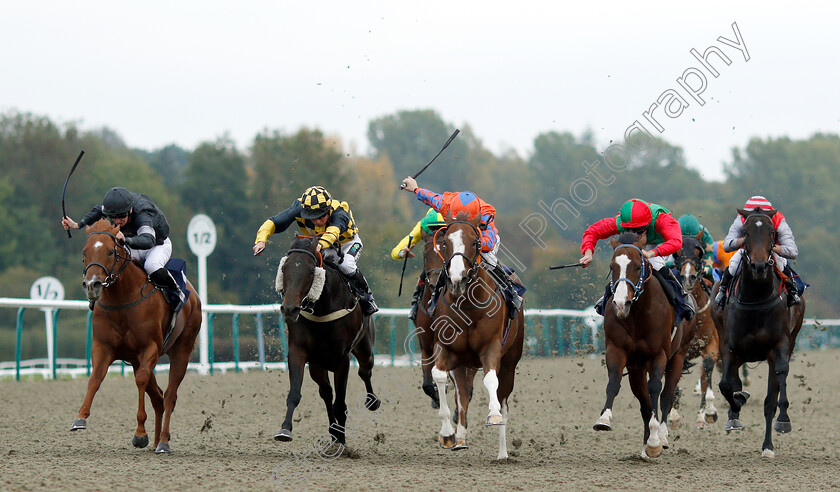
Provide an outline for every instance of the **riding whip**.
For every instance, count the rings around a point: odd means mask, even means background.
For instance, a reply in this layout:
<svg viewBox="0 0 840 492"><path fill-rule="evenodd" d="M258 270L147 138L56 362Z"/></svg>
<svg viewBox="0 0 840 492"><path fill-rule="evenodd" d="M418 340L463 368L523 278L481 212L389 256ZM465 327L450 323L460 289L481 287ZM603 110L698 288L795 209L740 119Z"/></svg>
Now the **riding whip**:
<svg viewBox="0 0 840 492"><path fill-rule="evenodd" d="M567 268L584 266L584 263L573 263L575 264L570 264L554 266L550 266L547 270L554 270L563 269Z"/></svg>
<svg viewBox="0 0 840 492"><path fill-rule="evenodd" d="M69 182L70 177L73 173L78 165L85 152L82 150L78 156L70 171L66 180L64 184L61 203L63 218L66 218L67 216L65 208L65 199L67 186ZM72 236L69 229L65 232L67 232L68 238L71 238Z"/></svg>
<svg viewBox="0 0 840 492"><path fill-rule="evenodd" d="M437 154L422 168L415 174L410 177L415 179L425 171L436 159L449 145L456 137L459 134L460 130L456 129L443 146ZM401 184L400 187L401 190L405 188L405 184Z"/></svg>
<svg viewBox="0 0 840 492"><path fill-rule="evenodd" d="M398 292L398 297L400 297L403 283L404 275L409 255L407 251L404 258L404 262L402 268ZM409 235L409 239L408 244L410 245L412 240L412 236Z"/></svg>

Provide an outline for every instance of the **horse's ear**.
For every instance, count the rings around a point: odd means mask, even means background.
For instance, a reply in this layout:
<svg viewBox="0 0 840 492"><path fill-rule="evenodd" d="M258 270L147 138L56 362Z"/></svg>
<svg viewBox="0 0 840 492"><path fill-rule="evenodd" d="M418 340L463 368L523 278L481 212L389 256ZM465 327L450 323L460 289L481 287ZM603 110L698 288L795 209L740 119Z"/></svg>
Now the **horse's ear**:
<svg viewBox="0 0 840 492"><path fill-rule="evenodd" d="M477 228L478 228L481 222L481 217L480 215L476 215L470 222Z"/></svg>
<svg viewBox="0 0 840 492"><path fill-rule="evenodd" d="M702 243L705 230L706 229L701 229L695 237L698 241Z"/></svg>
<svg viewBox="0 0 840 492"><path fill-rule="evenodd" d="M611 237L610 240L610 244L614 250L619 244L620 244L616 237Z"/></svg>
<svg viewBox="0 0 840 492"><path fill-rule="evenodd" d="M745 209L736 209L738 214L745 218L749 216L751 212Z"/></svg>
<svg viewBox="0 0 840 492"><path fill-rule="evenodd" d="M772 210L767 210L765 211L766 215L767 215L772 218L772 217L779 211L775 210L770 209Z"/></svg>
<svg viewBox="0 0 840 492"><path fill-rule="evenodd" d="M648 234L644 233L639 235L639 239L633 244L635 245L641 249L643 246L647 244L647 235Z"/></svg>
<svg viewBox="0 0 840 492"><path fill-rule="evenodd" d="M448 223L452 222L453 220L452 212L451 209L448 209L446 213L445 220Z"/></svg>

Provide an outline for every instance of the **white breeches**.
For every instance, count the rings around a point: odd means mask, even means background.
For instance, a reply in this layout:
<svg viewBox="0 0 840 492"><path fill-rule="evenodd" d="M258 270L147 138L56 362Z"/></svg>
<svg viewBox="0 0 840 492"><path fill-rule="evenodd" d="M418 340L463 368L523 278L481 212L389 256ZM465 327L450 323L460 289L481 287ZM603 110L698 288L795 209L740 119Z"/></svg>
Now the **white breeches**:
<svg viewBox="0 0 840 492"><path fill-rule="evenodd" d="M171 257L172 253L172 245L170 239L167 237L161 245L156 245L149 249L130 249L132 259L142 262L144 266L145 271L150 274L165 266Z"/></svg>
<svg viewBox="0 0 840 492"><path fill-rule="evenodd" d="M338 254L334 248L329 248L322 251L324 259L328 259L338 264L339 269L346 275L353 275L357 269L357 261L363 249L363 244L359 236L357 235L350 240L339 246L343 255L343 261L338 263L339 259Z"/></svg>
<svg viewBox="0 0 840 492"><path fill-rule="evenodd" d="M728 267L730 274L734 276L737 273L739 264L740 264L744 249L740 248L731 258ZM779 255L774 252L773 256L775 263L780 270L784 270L787 264L787 259Z"/></svg>

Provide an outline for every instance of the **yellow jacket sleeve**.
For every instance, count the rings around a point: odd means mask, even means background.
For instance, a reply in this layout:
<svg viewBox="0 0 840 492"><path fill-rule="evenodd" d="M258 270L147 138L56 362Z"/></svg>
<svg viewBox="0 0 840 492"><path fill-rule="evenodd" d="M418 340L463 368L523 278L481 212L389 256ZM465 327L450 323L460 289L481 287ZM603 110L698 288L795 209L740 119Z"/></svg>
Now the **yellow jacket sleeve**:
<svg viewBox="0 0 840 492"><path fill-rule="evenodd" d="M275 233L275 225L272 220L268 219L262 225L259 229L255 240L255 244L259 242L267 242L269 236Z"/></svg>
<svg viewBox="0 0 840 492"><path fill-rule="evenodd" d="M326 249L332 246L332 244L336 242L340 236L341 232L339 228L331 225L326 228L324 233L320 236L319 241L322 247L322 249Z"/></svg>
<svg viewBox="0 0 840 492"><path fill-rule="evenodd" d="M392 251L391 255L394 260L398 260L402 259L399 254L403 248L417 244L421 238L421 223L422 222L418 221L410 233L402 239Z"/></svg>

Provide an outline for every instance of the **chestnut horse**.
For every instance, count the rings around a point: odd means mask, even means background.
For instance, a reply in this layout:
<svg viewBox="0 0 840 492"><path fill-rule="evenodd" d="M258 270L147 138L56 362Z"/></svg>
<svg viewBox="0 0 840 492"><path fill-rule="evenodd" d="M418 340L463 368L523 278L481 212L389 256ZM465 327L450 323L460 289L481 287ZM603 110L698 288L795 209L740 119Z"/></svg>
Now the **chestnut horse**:
<svg viewBox="0 0 840 492"><path fill-rule="evenodd" d="M447 225L435 234L444 236L444 250L442 254L446 279L446 289L437 303L433 328L436 338L435 348L437 355L432 372L440 397L439 415L442 422L439 438L440 447L454 450L467 448L467 412L470 401L470 388L475 372L469 369L484 369L483 382L489 398L489 413L485 425L499 425L499 444L497 460L508 458L505 430L508 419L508 398L513 389L516 366L522 355L524 336L524 316L522 310L509 320L507 303L497 283L482 264L480 254L482 241L479 216L469 221L462 211L454 221L450 214L447 218ZM457 433L451 420L452 415L446 399L446 382L451 370L454 378L458 405Z"/></svg>
<svg viewBox="0 0 840 492"><path fill-rule="evenodd" d="M611 278L612 302L607 302L604 312L604 328L606 344L606 365L609 379L606 389L606 402L601 415L592 428L601 431L611 431L612 405L619 391L623 370L627 368L631 390L640 403L640 411L644 427L642 458L657 458L669 444L666 418L671 409L677 384L680 378L684 360L692 335L686 331L690 324L682 322L674 330L675 310L669 303L660 281L651 281L652 267L641 251L646 243L647 236L626 232L610 240L614 250L610 264ZM657 414L657 403L660 404L661 414ZM665 378L664 388L662 382L663 374Z"/></svg>
<svg viewBox="0 0 840 492"><path fill-rule="evenodd" d="M768 361L768 389L764 404L765 428L762 457L775 457L772 439L772 429L783 434L792 430L789 416L786 380L789 370L789 362L795 347L795 341L804 319L805 302L788 308L786 304L786 294L781 280L775 272L775 262L772 252L777 237L772 218L776 211L756 208L752 210L738 210L739 215L746 218L744 224L745 240L743 244L744 253L737 274L730 287L730 299L723 309L713 309L713 313L721 322L723 373L719 387L730 406L726 432L744 429L738 416L749 395L743 391L737 368L747 362ZM775 427L771 425L778 406L779 414Z"/></svg>
<svg viewBox="0 0 840 492"><path fill-rule="evenodd" d="M674 255L675 266L679 272L683 286L694 298L697 308L694 318L689 322L695 325L695 333L685 360L691 360L703 356L700 377L700 408L695 423L696 428L701 429L717 421L718 417L714 402L715 396L711 385L714 366L719 359L720 351L718 332L711 313L711 288L702 274L705 251L701 242L703 230L696 236L683 236L683 248ZM668 420L674 428L679 421L679 415L673 410Z"/></svg>
<svg viewBox="0 0 840 492"><path fill-rule="evenodd" d="M275 440L287 442L292 440L292 421L294 412L301 399L301 390L305 366L308 362L310 376L319 385L319 393L326 406L330 433L334 441L343 446L345 442L347 413L346 394L351 352L359 363L358 373L366 387L365 407L373 412L380 407L380 401L373 391L371 380L374 358L375 327L372 317L365 317L347 281L335 266L325 264L321 254L317 249L318 239L306 236L295 236L287 253L279 264L275 287L282 297L281 310L288 329L288 365L290 388L287 398L287 412L280 431L275 436ZM328 372L334 372L335 397L334 401Z"/></svg>
<svg viewBox="0 0 840 492"><path fill-rule="evenodd" d="M148 445L149 439L145 429L146 414L144 393L148 394L155 413L155 453L170 453L170 422L177 398L177 390L185 375L192 350L201 326L201 304L197 295L191 295L178 315L174 328L164 347L164 333L170 327L170 308L163 294L151 283L143 267L132 260L128 248L115 236L120 229L104 219L86 228L88 235L83 251L84 275L82 284L88 299L94 307L92 318L92 343L91 352L92 368L84 401L70 430L86 429L86 420L89 416L93 399L107 373L109 366L116 360L124 360L132 365L139 396L136 429L131 443L141 449ZM158 385L153 369L164 352L170 359L169 382L164 394ZM187 288L195 294L195 288L187 281Z"/></svg>

